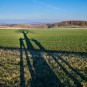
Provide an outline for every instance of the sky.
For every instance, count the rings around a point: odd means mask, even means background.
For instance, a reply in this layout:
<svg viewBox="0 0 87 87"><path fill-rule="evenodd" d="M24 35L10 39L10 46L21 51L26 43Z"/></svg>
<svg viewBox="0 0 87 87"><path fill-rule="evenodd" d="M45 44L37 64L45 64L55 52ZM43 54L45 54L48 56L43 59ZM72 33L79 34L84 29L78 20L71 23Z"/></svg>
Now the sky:
<svg viewBox="0 0 87 87"><path fill-rule="evenodd" d="M0 0L0 22L10 22L8 23L12 22L16 23L16 22L20 23L21 21L21 23L25 22L29 23L27 22L54 22L59 21L74 20L87 20L87 0Z"/></svg>

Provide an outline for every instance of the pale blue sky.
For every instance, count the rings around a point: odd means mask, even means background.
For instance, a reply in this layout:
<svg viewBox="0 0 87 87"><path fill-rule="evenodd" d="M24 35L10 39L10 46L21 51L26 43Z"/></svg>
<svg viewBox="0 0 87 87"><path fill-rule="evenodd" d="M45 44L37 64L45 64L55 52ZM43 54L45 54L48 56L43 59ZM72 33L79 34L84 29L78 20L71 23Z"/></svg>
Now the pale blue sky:
<svg viewBox="0 0 87 87"><path fill-rule="evenodd" d="M19 23L22 19L22 23L24 21L29 22L27 21L34 22L53 22L57 21L70 20L87 20L87 0L0 0L0 21L4 21L2 22L10 20L13 21L14 19L16 23L17 22L19 21Z"/></svg>

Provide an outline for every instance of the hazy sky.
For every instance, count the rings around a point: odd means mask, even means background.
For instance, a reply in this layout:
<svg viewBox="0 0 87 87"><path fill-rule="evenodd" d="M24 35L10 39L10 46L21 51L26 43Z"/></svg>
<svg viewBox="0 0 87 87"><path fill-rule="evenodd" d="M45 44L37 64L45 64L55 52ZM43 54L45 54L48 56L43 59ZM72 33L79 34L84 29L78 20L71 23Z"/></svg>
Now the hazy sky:
<svg viewBox="0 0 87 87"><path fill-rule="evenodd" d="M71 20L87 20L87 0L0 0L0 20L20 20L24 21L22 20L38 21L43 21L41 22L47 21L51 22L56 21Z"/></svg>

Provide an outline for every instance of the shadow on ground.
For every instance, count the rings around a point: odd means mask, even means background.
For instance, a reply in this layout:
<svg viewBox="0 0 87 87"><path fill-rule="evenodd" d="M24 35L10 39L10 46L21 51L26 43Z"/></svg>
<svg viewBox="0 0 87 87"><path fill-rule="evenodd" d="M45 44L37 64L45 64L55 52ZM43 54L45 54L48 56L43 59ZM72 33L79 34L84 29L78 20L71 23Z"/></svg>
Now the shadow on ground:
<svg viewBox="0 0 87 87"><path fill-rule="evenodd" d="M15 49L20 50L20 65L19 63L20 67L20 87L83 87L83 83L86 82L87 82L87 76L78 70L70 64L67 60L67 58L63 58L64 57L60 55L65 55L65 57L69 56L72 57L73 57L73 53L76 56L83 57L87 58L87 53L83 52L73 52L57 51L47 50L42 46L40 42L35 39L30 40L27 36L28 32L24 32L23 30L22 34L23 33L24 38L20 38L19 40L20 44L20 49L15 48L1 47L0 48L1 49L9 49L13 50ZM26 70L30 73L31 77L31 78L27 83L26 85L25 73L24 60L24 54L25 56L26 64L28 68L27 69L29 70ZM31 41L33 41L39 48L39 50L34 49L33 45L32 45Z"/></svg>
<svg viewBox="0 0 87 87"><path fill-rule="evenodd" d="M36 51L33 46L30 40L27 36L28 31L26 34L23 30L24 39L22 38L18 39L20 40L20 82L21 80L20 85L21 87L25 87L26 86L25 83L24 71L23 60L23 50L24 50L26 58L28 68L29 72L31 75L31 79L27 85L30 85L30 87L65 87L65 86L70 87L72 86L71 84L67 82L65 83L63 83L54 71L55 67L54 68L54 64L58 64L57 68L59 68L60 67L65 74L67 77L68 75L68 78L72 80L74 84L73 86L80 87L83 87L81 83L81 81L80 81L71 73L66 69L62 63L63 63L74 73L80 77L78 78L84 79L82 80L87 81L87 78L81 73L77 70L72 67L68 62L58 55L54 53L56 52L54 51L49 51L45 50L45 49L41 44L41 43L34 39L31 40L41 49ZM77 53L71 52L72 55L72 53L76 54L81 55L86 55L86 53ZM46 55L44 59L43 52L47 54ZM25 40L27 48L27 50L24 43L24 42ZM56 51L57 54L60 51ZM70 52L66 52L68 54L70 54ZM48 62L47 64L47 60L48 58ZM31 56L31 57L29 56L30 54ZM65 52L61 52L64 53L65 53ZM52 62L53 61L55 62ZM61 61L63 62L60 62Z"/></svg>

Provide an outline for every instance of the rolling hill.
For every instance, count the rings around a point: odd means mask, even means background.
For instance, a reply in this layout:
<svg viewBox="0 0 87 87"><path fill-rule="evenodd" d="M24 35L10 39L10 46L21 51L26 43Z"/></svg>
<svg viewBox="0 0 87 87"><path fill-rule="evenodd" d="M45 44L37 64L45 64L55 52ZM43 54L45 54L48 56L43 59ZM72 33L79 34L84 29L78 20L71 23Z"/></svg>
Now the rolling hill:
<svg viewBox="0 0 87 87"><path fill-rule="evenodd" d="M62 22L51 23L45 24L0 24L0 28L48 28L61 27L87 27L87 21L64 21Z"/></svg>

